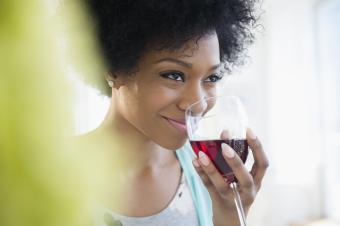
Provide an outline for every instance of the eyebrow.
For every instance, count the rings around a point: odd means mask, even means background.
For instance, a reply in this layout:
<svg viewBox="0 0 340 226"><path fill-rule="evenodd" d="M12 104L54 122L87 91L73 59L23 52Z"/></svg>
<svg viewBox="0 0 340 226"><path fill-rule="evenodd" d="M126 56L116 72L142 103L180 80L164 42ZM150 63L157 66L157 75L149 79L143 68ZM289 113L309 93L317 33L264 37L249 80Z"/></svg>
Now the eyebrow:
<svg viewBox="0 0 340 226"><path fill-rule="evenodd" d="M175 63L188 68L192 68L193 65L192 64L185 61L180 60L175 58L167 57L168 58L163 58L155 62L157 63L166 62L166 61L170 62ZM213 65L210 70L214 70L220 67L221 63L215 65Z"/></svg>

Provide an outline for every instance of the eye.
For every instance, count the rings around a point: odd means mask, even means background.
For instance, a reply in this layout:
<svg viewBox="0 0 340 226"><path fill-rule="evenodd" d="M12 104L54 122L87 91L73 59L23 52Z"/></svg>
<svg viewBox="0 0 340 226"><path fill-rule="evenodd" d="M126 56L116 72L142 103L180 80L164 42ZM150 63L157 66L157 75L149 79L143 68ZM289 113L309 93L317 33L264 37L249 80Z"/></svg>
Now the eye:
<svg viewBox="0 0 340 226"><path fill-rule="evenodd" d="M206 82L210 82L215 83L219 81L223 78L223 75L217 73L212 75L211 75L204 81Z"/></svg>
<svg viewBox="0 0 340 226"><path fill-rule="evenodd" d="M179 81L184 82L184 74L180 72L172 71L174 72L167 72L159 74L162 76L162 77L176 81Z"/></svg>

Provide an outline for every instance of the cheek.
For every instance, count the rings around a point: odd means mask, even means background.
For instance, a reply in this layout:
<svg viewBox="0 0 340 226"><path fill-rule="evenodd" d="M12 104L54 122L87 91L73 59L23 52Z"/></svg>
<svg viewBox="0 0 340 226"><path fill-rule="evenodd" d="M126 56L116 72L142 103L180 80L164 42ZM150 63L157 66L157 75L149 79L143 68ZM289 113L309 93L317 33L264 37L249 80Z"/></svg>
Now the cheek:
<svg viewBox="0 0 340 226"><path fill-rule="evenodd" d="M149 91L147 91L143 93L141 93L139 98L141 98L140 102L143 106L140 107L144 108L148 108L148 111L152 111L155 114L162 111L173 104L174 104L179 95L179 91L166 88L162 87L158 87L154 89L151 89L150 87Z"/></svg>
<svg viewBox="0 0 340 226"><path fill-rule="evenodd" d="M130 86L123 90L120 100L120 108L125 118L136 127L142 130L149 130L157 121L164 110L167 109L174 104L179 92L165 87L160 85L155 85L150 83L148 84L138 84L138 86Z"/></svg>
<svg viewBox="0 0 340 226"><path fill-rule="evenodd" d="M178 134L170 128L165 119L160 116L168 116L168 112L173 112L173 107L178 97L178 91L163 89L157 89L157 92L146 93L146 95L141 95L140 106L140 110L142 110L141 116L139 120L140 130L151 139L163 147L171 150L175 150L183 145L186 139L183 135Z"/></svg>

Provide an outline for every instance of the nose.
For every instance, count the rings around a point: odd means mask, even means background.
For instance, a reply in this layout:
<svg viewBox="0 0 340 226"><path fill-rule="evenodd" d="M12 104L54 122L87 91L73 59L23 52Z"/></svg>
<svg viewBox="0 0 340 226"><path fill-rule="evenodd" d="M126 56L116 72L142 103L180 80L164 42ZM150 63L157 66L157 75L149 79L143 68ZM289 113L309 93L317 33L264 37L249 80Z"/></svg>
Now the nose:
<svg viewBox="0 0 340 226"><path fill-rule="evenodd" d="M203 112L207 109L208 105L206 101L200 101L205 99L206 98L206 94L205 92L200 85L194 85L196 86L191 86L186 88L185 92L183 92L179 101L178 102L178 108L184 111L190 107L192 112L198 114Z"/></svg>

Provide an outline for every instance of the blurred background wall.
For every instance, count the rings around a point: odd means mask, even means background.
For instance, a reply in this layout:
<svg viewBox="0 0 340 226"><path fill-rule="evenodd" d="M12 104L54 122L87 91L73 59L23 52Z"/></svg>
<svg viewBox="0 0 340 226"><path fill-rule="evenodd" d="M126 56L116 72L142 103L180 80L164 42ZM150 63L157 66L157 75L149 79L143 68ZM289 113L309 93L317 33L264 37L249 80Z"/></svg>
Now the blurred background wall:
<svg viewBox="0 0 340 226"><path fill-rule="evenodd" d="M223 93L241 96L246 105L250 119L250 125L261 139L263 143L270 160L270 167L260 192L249 216L249 225L258 226L283 226L316 225L322 226L333 225L340 225L340 0L264 0L262 4L263 15L261 23L264 27L258 27L257 40L254 46L250 50L246 65L240 68L230 77L224 83ZM74 107L75 133L85 132L95 127L101 122L108 107L108 99L99 95L96 91L76 81L75 86L78 101Z"/></svg>

